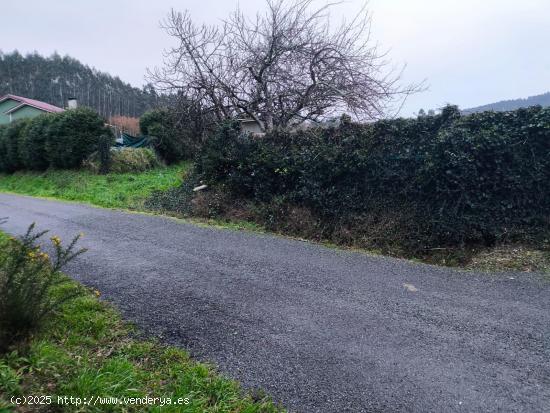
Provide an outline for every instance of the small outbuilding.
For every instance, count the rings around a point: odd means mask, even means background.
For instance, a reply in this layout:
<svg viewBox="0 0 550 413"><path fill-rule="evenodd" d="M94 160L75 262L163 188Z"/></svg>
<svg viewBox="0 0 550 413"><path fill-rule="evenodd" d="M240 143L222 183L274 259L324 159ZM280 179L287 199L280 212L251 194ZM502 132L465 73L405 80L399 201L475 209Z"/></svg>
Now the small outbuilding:
<svg viewBox="0 0 550 413"><path fill-rule="evenodd" d="M241 126L241 130L244 132L249 133L256 136L262 136L265 134L260 124L255 120L251 118L242 118L244 119L239 119Z"/></svg>
<svg viewBox="0 0 550 413"><path fill-rule="evenodd" d="M59 113L64 111L64 109L58 107L47 103L32 99L9 94L0 97L0 124L7 124L18 119L31 118L44 113Z"/></svg>

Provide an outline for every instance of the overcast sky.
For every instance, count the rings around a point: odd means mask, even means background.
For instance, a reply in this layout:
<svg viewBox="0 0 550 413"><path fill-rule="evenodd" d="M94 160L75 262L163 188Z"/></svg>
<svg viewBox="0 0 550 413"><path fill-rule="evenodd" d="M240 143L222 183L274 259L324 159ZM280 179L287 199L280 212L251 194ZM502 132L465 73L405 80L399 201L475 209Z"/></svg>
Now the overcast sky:
<svg viewBox="0 0 550 413"><path fill-rule="evenodd" d="M448 102L465 108L498 101L543 93L550 90L550 0L371 0L369 6L373 16L373 38L384 48L390 49L390 56L395 66L406 64L404 82L418 82L426 79L428 90L409 99L401 114L410 115L422 108L438 108ZM84 63L114 75L136 86L143 86L146 68L161 65L163 51L171 42L159 27L159 22L172 7L178 10L190 10L196 21L214 23L233 10L238 1L230 0L28 0L2 2L0 18L0 48L4 53L16 49L23 53L34 51L48 55L55 51L75 57ZM353 16L364 2L356 0L350 0L334 9L334 16ZM252 14L262 9L264 2L260 0L239 0L241 9Z"/></svg>

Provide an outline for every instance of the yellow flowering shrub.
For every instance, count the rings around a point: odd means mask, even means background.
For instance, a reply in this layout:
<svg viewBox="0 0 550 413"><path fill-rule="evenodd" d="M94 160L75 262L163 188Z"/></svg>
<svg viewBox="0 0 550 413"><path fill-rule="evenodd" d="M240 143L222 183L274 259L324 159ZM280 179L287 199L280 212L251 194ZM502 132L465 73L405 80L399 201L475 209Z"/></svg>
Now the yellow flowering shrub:
<svg viewBox="0 0 550 413"><path fill-rule="evenodd" d="M70 288L61 296L52 297L50 293L53 286L57 286L66 282L59 272L69 262L85 251L84 249L77 249L76 244L81 235L76 236L67 247L63 246L59 237L55 236L50 238L53 249L52 257L38 246L39 241L48 231L35 232L35 225L31 224L25 235L18 239L10 237L0 249L0 353L8 351L14 344L27 339L32 332L38 329L46 318L60 308L62 304L78 295L80 291L74 288Z"/></svg>

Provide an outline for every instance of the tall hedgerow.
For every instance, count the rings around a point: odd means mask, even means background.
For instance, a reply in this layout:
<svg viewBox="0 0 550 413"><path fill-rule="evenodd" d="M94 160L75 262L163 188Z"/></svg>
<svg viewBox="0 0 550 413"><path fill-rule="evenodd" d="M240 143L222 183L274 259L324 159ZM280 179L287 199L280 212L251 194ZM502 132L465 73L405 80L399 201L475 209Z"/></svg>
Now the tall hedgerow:
<svg viewBox="0 0 550 413"><path fill-rule="evenodd" d="M104 134L112 135L109 129L104 126L104 121L97 113L90 109L86 108L78 108L55 115L48 129L45 146L47 157L51 167L63 169L79 168L85 158L98 149L100 137Z"/></svg>
<svg viewBox="0 0 550 413"><path fill-rule="evenodd" d="M7 125L0 125L0 173L5 172L6 156L7 151L6 146L6 142L4 136L5 132L7 128Z"/></svg>
<svg viewBox="0 0 550 413"><path fill-rule="evenodd" d="M408 249L419 250L448 245L454 246L475 243L492 244L508 240L539 241L548 237L550 221L550 108L536 107L501 113L489 112L464 116L454 107L446 107L440 115L408 119L385 120L371 124L357 124L344 117L338 127L314 128L292 132L280 130L261 138L240 134L234 125L225 125L205 146L197 161L196 170L199 178L212 187L221 187L235 198L248 198L271 206L270 216L284 215L274 210L286 205L296 205L311 211L328 235L348 231L358 237L376 231L375 226L384 224L385 237L400 237L399 242Z"/></svg>
<svg viewBox="0 0 550 413"><path fill-rule="evenodd" d="M49 166L49 162L46 153L45 147L50 125L51 125L56 115L50 114L44 114L30 120L25 132L20 136L19 143L19 152L22 165L25 169L36 170L45 170Z"/></svg>
<svg viewBox="0 0 550 413"><path fill-rule="evenodd" d="M29 121L27 120L19 120L5 126L0 129L0 171L9 173L17 171L23 167L23 163L20 156L19 143L28 125Z"/></svg>

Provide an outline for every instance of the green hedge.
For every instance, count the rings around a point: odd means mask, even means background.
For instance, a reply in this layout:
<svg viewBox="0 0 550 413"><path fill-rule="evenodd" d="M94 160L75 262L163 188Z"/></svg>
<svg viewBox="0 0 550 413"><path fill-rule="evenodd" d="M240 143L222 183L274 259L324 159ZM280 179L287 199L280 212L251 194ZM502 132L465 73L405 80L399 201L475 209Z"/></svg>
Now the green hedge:
<svg viewBox="0 0 550 413"><path fill-rule="evenodd" d="M48 129L53 120L56 115L52 114L44 114L30 121L25 132L21 135L19 143L19 152L25 169L34 170L46 170L50 163L45 150L46 141L48 134Z"/></svg>
<svg viewBox="0 0 550 413"><path fill-rule="evenodd" d="M109 133L104 125L104 121L97 113L90 109L83 108L72 110L68 110L59 115L54 117L53 121L49 127L45 146L47 155L51 166L61 169L69 169L79 167L85 158L98 149L99 138L102 134Z"/></svg>
<svg viewBox="0 0 550 413"><path fill-rule="evenodd" d="M23 167L23 162L20 155L19 147L19 143L25 132L28 122L27 120L20 120L5 126L0 129L0 171L9 172L13 172Z"/></svg>
<svg viewBox="0 0 550 413"><path fill-rule="evenodd" d="M176 117L173 111L167 108L160 108L146 112L140 119L140 129L142 134L150 136L152 141L153 146L158 154L166 163L171 164L189 157L186 149L185 140L180 136L182 131L176 127Z"/></svg>
<svg viewBox="0 0 550 413"><path fill-rule="evenodd" d="M550 206L550 108L536 107L509 112L491 112L462 116L456 107L448 106L440 115L406 119L386 120L370 124L357 124L344 117L338 127L309 129L292 133L279 131L258 139L241 133L237 124L226 124L206 145L196 164L196 171L200 179L211 185L222 186L235 197L275 204L286 203L308 208L321 220L325 232L335 232L363 221L375 225L377 216L396 215L394 231L400 231L405 248L424 249L436 246L475 243L493 244L504 241L535 241L548 236Z"/></svg>
<svg viewBox="0 0 550 413"><path fill-rule="evenodd" d="M43 170L49 167L67 169L80 167L84 159L97 150L99 140L101 135L107 135L113 139L111 131L104 126L104 120L96 113L90 109L84 108L74 109L57 114L46 114L30 119L17 121L0 128L0 172L6 172L10 173L22 169Z"/></svg>
<svg viewBox="0 0 550 413"><path fill-rule="evenodd" d="M153 147L161 159L168 164L172 164L184 160L192 159L200 150L204 138L211 130L211 126L215 123L212 118L212 114L205 113L196 105L179 99L172 108L156 108L145 113L140 119L140 129L142 134L150 137Z"/></svg>

